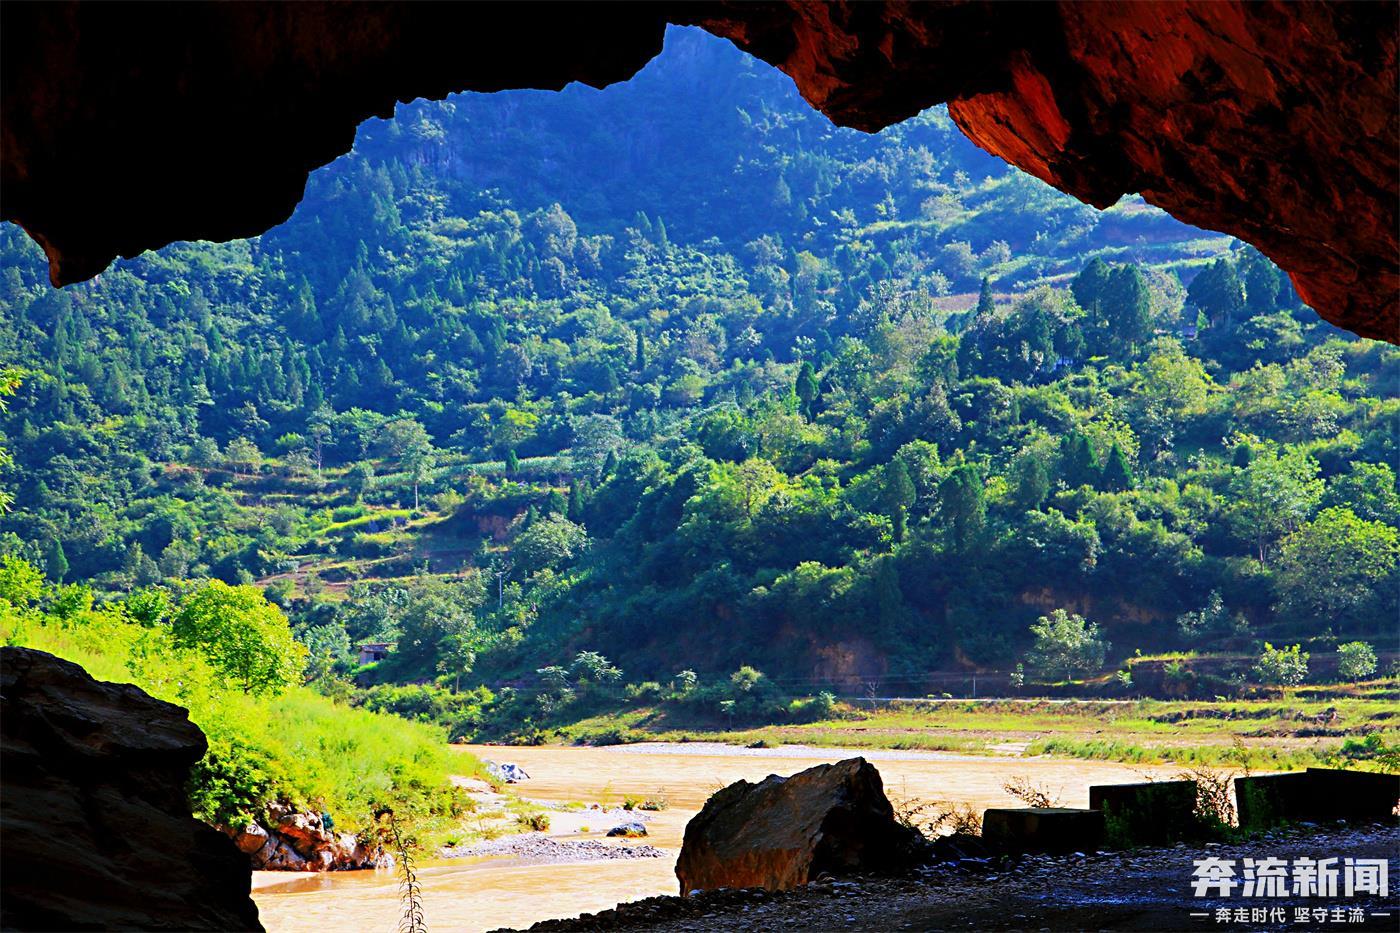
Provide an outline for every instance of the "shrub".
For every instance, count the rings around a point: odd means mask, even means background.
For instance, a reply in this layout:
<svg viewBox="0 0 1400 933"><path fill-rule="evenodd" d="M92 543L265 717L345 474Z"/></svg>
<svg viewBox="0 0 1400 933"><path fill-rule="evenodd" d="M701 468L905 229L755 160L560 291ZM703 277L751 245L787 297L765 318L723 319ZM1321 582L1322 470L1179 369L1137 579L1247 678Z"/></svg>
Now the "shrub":
<svg viewBox="0 0 1400 933"><path fill-rule="evenodd" d="M659 791L655 797L649 798L643 801L638 805L638 809L646 811L663 811L669 809L669 800L665 795L664 788Z"/></svg>
<svg viewBox="0 0 1400 933"><path fill-rule="evenodd" d="M1281 693L1286 694L1287 688L1297 686L1303 682L1308 672L1309 653L1300 652L1300 646L1296 644L1287 648L1276 648L1271 644L1266 642L1262 653L1254 666L1253 673L1260 683L1279 687Z"/></svg>
<svg viewBox="0 0 1400 933"><path fill-rule="evenodd" d="M1206 765L1196 765L1181 773L1179 779L1193 781L1196 786L1196 804L1193 813L1197 832L1205 838L1219 839L1230 835L1236 822L1236 809L1231 793L1231 787L1236 773L1217 770Z"/></svg>
<svg viewBox="0 0 1400 933"><path fill-rule="evenodd" d="M1378 663L1376 652L1368 643L1358 641L1338 645L1338 674L1343 680L1352 682L1365 679L1376 671Z"/></svg>
<svg viewBox="0 0 1400 933"><path fill-rule="evenodd" d="M1038 808L1053 808L1059 806L1059 799L1058 794L1052 794L1045 786L1032 783L1028 776L1012 776L1003 785L1004 791L1024 803L1029 807Z"/></svg>
<svg viewBox="0 0 1400 933"><path fill-rule="evenodd" d="M543 812L519 813L516 818L517 824L526 830L538 832L547 832L551 825L549 815Z"/></svg>
<svg viewBox="0 0 1400 933"><path fill-rule="evenodd" d="M1102 667L1109 644L1101 636L1097 625L1076 614L1067 613L1064 609L1057 609L1049 616L1043 616L1030 628L1035 640L1030 659L1032 666L1044 676L1062 679L1067 679L1077 674L1090 673Z"/></svg>
<svg viewBox="0 0 1400 933"><path fill-rule="evenodd" d="M305 661L306 649L293 638L285 615L253 586L231 587L219 580L209 582L186 598L174 615L172 629L177 646L199 649L215 669L219 670L246 693L278 693L299 680Z"/></svg>

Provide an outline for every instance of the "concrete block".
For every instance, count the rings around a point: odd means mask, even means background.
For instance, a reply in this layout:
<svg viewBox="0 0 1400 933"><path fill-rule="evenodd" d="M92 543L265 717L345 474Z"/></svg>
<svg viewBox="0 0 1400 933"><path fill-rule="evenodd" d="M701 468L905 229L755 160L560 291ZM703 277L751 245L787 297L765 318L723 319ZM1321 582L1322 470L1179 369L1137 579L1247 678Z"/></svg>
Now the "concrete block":
<svg viewBox="0 0 1400 933"><path fill-rule="evenodd" d="M1286 822L1315 821L1315 808L1310 800L1309 778L1306 772L1236 777L1234 781L1235 795L1239 826L1246 830L1264 829Z"/></svg>
<svg viewBox="0 0 1400 933"><path fill-rule="evenodd" d="M1104 811L1107 838L1110 844L1119 847L1170 844L1196 836L1195 810L1197 790L1195 782L1186 780L1090 786L1090 809Z"/></svg>
<svg viewBox="0 0 1400 933"><path fill-rule="evenodd" d="M1318 820L1345 820L1351 822L1389 822L1394 820L1394 812L1400 797L1400 774L1386 774L1339 769L1308 768L1306 772L1311 798L1317 806Z"/></svg>
<svg viewBox="0 0 1400 933"><path fill-rule="evenodd" d="M1104 834L1104 819L1102 811L1064 808L993 808L985 811L983 819L983 839L988 845L1001 850L1025 853L1042 853L1093 852L1102 845Z"/></svg>

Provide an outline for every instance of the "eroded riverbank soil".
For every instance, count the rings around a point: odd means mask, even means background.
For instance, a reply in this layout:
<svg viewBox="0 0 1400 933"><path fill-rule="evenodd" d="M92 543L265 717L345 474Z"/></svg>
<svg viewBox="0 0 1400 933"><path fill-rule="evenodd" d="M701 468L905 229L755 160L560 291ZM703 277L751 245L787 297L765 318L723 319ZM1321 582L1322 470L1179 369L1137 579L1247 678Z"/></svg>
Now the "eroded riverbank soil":
<svg viewBox="0 0 1400 933"><path fill-rule="evenodd" d="M1272 834L1244 843L1025 859L1016 865L933 865L901 878L819 882L783 895L757 891L714 891L691 898L661 897L621 905L612 911L534 924L532 931L642 930L675 933L695 931L848 930L875 931L922 930L1132 930L1137 931L1350 929L1395 931L1400 925L1400 901L1392 874L1387 897L1365 895L1345 896L1339 880L1336 896L1244 898L1237 887L1232 897L1193 897L1193 860L1211 857L1233 860L1237 879L1242 877L1243 859L1277 858L1282 860L1343 858L1396 859L1400 854L1400 828L1378 826L1297 834ZM1324 920L1299 921L1297 910L1325 910ZM1282 909L1271 919L1256 919L1253 910ZM1229 923L1216 919L1220 908L1232 910ZM1250 916L1237 920L1240 907Z"/></svg>

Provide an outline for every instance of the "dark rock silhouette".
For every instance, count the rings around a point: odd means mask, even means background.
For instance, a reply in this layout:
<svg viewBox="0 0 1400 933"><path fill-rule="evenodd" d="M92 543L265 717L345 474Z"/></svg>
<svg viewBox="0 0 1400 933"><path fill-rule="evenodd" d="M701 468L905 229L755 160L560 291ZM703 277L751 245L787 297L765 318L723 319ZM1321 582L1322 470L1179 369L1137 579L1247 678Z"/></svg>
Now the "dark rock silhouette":
<svg viewBox="0 0 1400 933"><path fill-rule="evenodd" d="M695 890L756 887L780 891L800 886L824 873L835 876L894 870L908 865L925 849L920 833L897 823L877 770L861 757L817 766L788 777L773 775L756 784L741 780L715 793L687 826L676 870L682 895Z"/></svg>
<svg viewBox="0 0 1400 933"><path fill-rule="evenodd" d="M33 649L0 648L0 830L5 852L0 866L0 928L30 930L262 930L252 898L250 862L227 837L190 816L185 791L190 769L206 752L206 739L181 708L155 699L134 686L96 681L78 666Z"/></svg>
<svg viewBox="0 0 1400 933"><path fill-rule="evenodd" d="M1048 808L992 808L984 811L982 842L993 849L1014 853L1086 853L1096 851L1103 842L1105 827L1104 812L1097 810L1052 807Z"/></svg>

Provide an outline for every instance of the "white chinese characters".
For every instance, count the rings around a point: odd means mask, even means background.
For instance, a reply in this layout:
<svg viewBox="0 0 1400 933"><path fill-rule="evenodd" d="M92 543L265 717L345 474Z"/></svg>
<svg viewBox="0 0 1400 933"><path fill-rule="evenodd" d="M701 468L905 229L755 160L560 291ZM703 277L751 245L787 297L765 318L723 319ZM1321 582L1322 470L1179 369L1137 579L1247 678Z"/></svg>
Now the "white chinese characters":
<svg viewBox="0 0 1400 933"><path fill-rule="evenodd" d="M1246 858L1239 860L1209 857L1193 860L1193 888L1195 897L1230 897L1236 895L1249 898L1324 897L1370 895L1388 897L1388 859L1346 858L1317 859L1301 857L1290 862L1276 858Z"/></svg>

